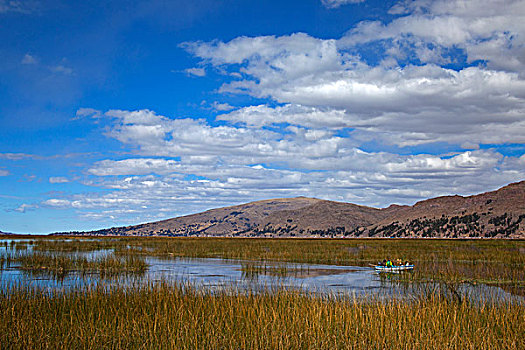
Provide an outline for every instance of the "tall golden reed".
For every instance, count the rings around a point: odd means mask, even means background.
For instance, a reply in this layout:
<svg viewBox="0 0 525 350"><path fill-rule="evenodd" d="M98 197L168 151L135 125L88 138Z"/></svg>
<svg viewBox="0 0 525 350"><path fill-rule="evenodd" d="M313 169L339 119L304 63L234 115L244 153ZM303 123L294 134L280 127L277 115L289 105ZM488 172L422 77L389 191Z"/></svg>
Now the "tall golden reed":
<svg viewBox="0 0 525 350"><path fill-rule="evenodd" d="M238 291L230 288L223 290L202 290L189 285L160 283L137 287L120 287L107 289L96 287L53 293L20 286L0 291L0 340L2 349L38 349L43 348L84 349L354 349L525 349L525 304L508 302L484 303L451 299L437 293L424 294L412 300L359 300L347 297L327 296L322 297L284 289L277 289L259 293Z"/></svg>

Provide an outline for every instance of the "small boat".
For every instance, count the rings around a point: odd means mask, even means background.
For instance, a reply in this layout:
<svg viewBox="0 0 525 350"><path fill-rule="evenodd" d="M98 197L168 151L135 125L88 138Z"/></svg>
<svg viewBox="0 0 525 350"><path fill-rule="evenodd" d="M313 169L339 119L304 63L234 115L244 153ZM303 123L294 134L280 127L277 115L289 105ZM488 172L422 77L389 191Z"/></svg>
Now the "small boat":
<svg viewBox="0 0 525 350"><path fill-rule="evenodd" d="M377 272L395 272L402 271L413 270L414 269L414 265L413 264L411 265L404 265L388 267L379 265L375 265L374 267Z"/></svg>

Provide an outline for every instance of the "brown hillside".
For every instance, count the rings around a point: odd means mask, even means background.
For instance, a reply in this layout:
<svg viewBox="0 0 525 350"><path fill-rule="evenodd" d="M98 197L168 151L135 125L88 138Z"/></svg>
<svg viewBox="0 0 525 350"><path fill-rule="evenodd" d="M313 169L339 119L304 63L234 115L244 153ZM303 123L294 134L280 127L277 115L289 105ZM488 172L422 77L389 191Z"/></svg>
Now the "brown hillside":
<svg viewBox="0 0 525 350"><path fill-rule="evenodd" d="M387 213L379 209L347 203L320 200L306 207L295 209L289 209L275 212L263 220L259 230L266 233L282 235L286 235L290 233L301 236L307 233L319 234L331 228L336 230L337 234L342 234L355 229L360 226L366 225L370 225L386 217Z"/></svg>
<svg viewBox="0 0 525 350"><path fill-rule="evenodd" d="M525 181L508 185L496 191L466 197L458 196L449 196L439 197L418 202L414 206L401 208L394 215L389 216L373 225L367 227L365 234L372 236L425 237L512 237L525 236Z"/></svg>
<svg viewBox="0 0 525 350"><path fill-rule="evenodd" d="M100 235L154 235L187 236L302 237L443 237L459 238L470 237L495 237L510 238L525 237L525 181L503 187L496 191L466 197L458 196L445 196L421 201L412 206L393 205L384 209L379 209L347 203L336 202L302 197L266 200L228 207L209 210L201 213L140 225L114 228L85 233Z"/></svg>
<svg viewBox="0 0 525 350"><path fill-rule="evenodd" d="M270 216L277 212L285 210L296 210L309 206L321 200L312 198L299 197L297 198L264 200L240 205L209 210L202 213L195 214L137 226L130 227L126 230L126 234L137 234L141 235L146 233L159 234L190 235L196 234L205 235L235 235L259 226Z"/></svg>

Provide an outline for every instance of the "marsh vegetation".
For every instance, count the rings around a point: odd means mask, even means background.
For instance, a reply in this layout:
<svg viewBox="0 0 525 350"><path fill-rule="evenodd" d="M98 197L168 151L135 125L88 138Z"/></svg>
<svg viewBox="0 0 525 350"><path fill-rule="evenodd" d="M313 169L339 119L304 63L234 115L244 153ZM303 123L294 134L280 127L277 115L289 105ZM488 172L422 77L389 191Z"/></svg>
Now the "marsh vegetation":
<svg viewBox="0 0 525 350"><path fill-rule="evenodd" d="M246 266L246 270L255 271L256 266L260 269L265 266L265 262L284 262L298 264L318 264L348 266L368 266L386 258L408 260L416 265L414 273L404 275L408 281L438 281L472 283L481 283L502 286L517 293L525 294L525 240L476 240L364 239L244 239L222 238L76 238L67 239L62 238L46 239L35 239L33 246L34 252L85 252L101 250L110 250L118 257L145 257L152 256L164 259L170 259L180 257L230 259L263 262ZM279 268L267 267L267 271L279 273Z"/></svg>
<svg viewBox="0 0 525 350"><path fill-rule="evenodd" d="M126 274L144 273L149 268L143 256L131 255L120 256L116 255L111 252L106 252L99 254L86 255L78 252L66 254L60 252L44 251L40 249L28 250L26 246L20 250L19 245L15 245L13 250L4 251L0 257L0 265L1 269L13 267L34 275L49 275L59 278L71 273L75 273L82 275L95 273L102 277Z"/></svg>
<svg viewBox="0 0 525 350"><path fill-rule="evenodd" d="M70 290L66 293L49 294L44 291L21 287L0 291L0 342L10 348L105 348L128 349L140 348L153 349L336 349L340 348L371 349L398 349L402 348L421 349L524 349L525 320L523 303L476 303L466 300L459 301L435 291L428 291L408 300L362 300L325 295L321 296L284 289L275 289L261 294L233 289L206 291L190 285L158 283L134 287L119 287L108 289L99 287Z"/></svg>
<svg viewBox="0 0 525 350"><path fill-rule="evenodd" d="M99 276L102 282L51 290L19 283L7 284L0 292L0 342L8 348L142 348L161 349L316 348L396 349L403 348L525 349L525 305L524 301L525 241L437 240L350 240L171 238L34 238L29 241L4 241L0 246L0 265L2 270L19 269L35 276L46 275L57 279L69 274ZM330 274L348 273L344 266L361 269L386 257L409 260L417 266L413 273L379 276L381 283L400 285L408 291L401 297L392 298L370 294L354 296L326 291L321 293L274 284L264 289L240 289L233 285L209 288L178 280L148 281L138 284L104 283L104 276L141 275L150 268L147 261L177 262L182 258L213 258L212 262L236 260L244 278L257 279L263 276L301 278L322 272L309 264L333 265ZM460 286L474 284L498 285L515 294L513 299L469 297Z"/></svg>

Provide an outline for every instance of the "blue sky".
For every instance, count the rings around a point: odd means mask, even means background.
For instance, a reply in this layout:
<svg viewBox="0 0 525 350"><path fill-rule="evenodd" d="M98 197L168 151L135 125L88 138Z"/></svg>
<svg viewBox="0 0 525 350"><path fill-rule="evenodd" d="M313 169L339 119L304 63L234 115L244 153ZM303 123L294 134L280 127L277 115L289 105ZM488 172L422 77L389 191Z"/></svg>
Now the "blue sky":
<svg viewBox="0 0 525 350"><path fill-rule="evenodd" d="M417 0L413 1L329 0L276 1L230 0L161 1L116 1L0 0L0 231L34 233L92 229L142 223L255 200L279 197L308 196L381 207L394 203L411 204L429 197L451 194L470 195L525 179L525 1Z"/></svg>

